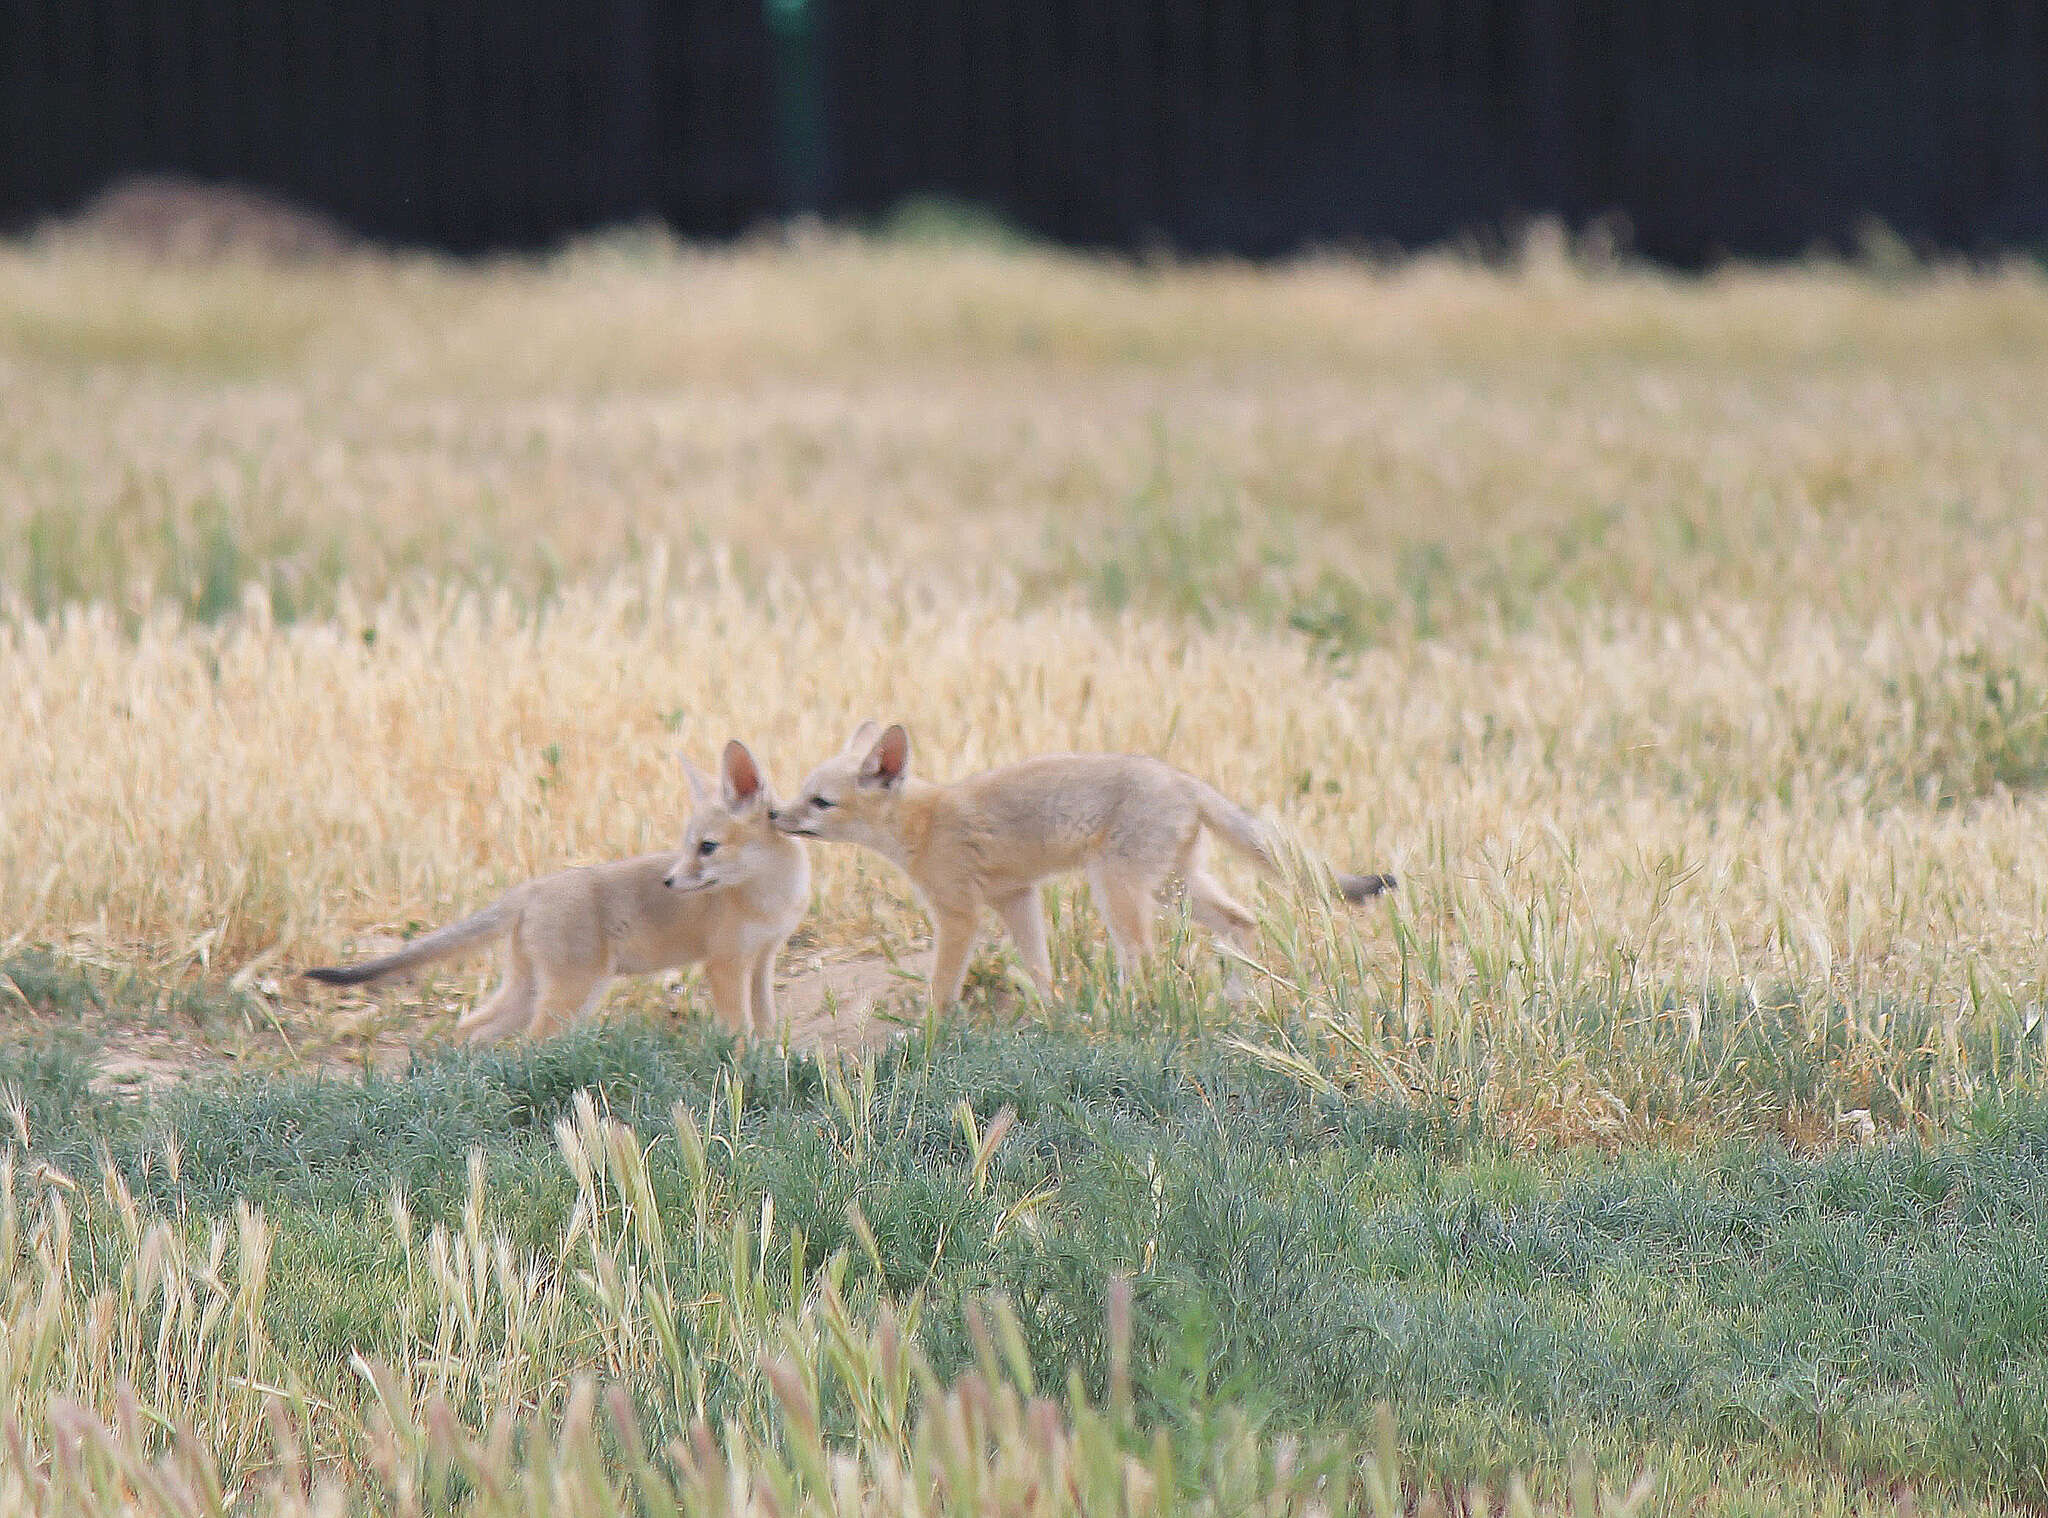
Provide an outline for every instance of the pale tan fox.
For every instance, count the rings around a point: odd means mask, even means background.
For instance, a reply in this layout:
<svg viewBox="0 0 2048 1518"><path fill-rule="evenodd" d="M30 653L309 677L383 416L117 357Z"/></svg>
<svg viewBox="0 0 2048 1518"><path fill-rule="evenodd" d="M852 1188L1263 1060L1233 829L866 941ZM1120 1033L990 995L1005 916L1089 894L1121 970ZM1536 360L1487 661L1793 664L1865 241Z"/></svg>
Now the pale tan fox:
<svg viewBox="0 0 2048 1518"><path fill-rule="evenodd" d="M774 827L771 792L747 747L734 740L724 749L719 792L692 766L687 770L695 804L681 849L556 873L518 886L482 912L414 940L396 953L355 966L307 970L309 978L337 986L370 982L502 938L503 976L493 995L462 1018L457 1027L476 1043L528 1032L539 1037L595 1010L613 978L703 962L716 1015L730 1032L762 1034L774 1030L774 961L808 906L810 874L805 846Z"/></svg>
<svg viewBox="0 0 2048 1518"><path fill-rule="evenodd" d="M1159 888L1177 873L1196 920L1243 949L1252 943L1256 919L1203 869L1205 827L1270 870L1280 867L1275 843L1261 823L1204 782L1151 757L1111 754L1042 756L943 786L909 777L910 737L900 723L883 731L866 721L841 751L807 776L794 802L776 812L776 825L790 835L861 844L891 859L912 878L934 920L936 949L930 988L933 1008L942 1009L958 999L985 903L997 911L1040 995L1050 997L1052 981L1039 886L1051 876L1083 870L1107 924L1120 969L1128 973L1149 953ZM1338 875L1335 883L1346 898L1357 902L1393 887L1391 875Z"/></svg>

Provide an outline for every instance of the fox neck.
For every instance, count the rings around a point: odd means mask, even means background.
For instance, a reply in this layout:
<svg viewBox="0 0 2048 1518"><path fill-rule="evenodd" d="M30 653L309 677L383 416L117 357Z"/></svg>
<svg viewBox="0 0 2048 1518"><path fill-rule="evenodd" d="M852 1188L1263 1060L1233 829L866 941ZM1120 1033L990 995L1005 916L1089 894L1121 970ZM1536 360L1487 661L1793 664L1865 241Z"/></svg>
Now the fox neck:
<svg viewBox="0 0 2048 1518"><path fill-rule="evenodd" d="M772 909L779 907L791 896L806 897L809 887L809 858L801 841L779 834L775 840L780 847L781 862L784 867L780 872L761 877L750 883L749 900L756 905Z"/></svg>
<svg viewBox="0 0 2048 1518"><path fill-rule="evenodd" d="M912 778L905 781L891 826L875 829L870 845L915 879L918 875L917 862L924 851L932 829L934 807L943 788L930 782Z"/></svg>

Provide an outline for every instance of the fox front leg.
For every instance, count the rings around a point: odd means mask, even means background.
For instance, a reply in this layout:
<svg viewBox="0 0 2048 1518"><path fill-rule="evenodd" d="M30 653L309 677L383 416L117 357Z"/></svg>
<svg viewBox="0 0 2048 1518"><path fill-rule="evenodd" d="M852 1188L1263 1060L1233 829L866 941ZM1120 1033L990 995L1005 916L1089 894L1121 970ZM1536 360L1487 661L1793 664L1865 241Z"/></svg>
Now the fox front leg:
<svg viewBox="0 0 2048 1518"><path fill-rule="evenodd" d="M741 960L718 960L707 963L706 974L716 1021L727 1031L744 1038L750 1031L751 1021L749 1013L750 981L749 967Z"/></svg>
<svg viewBox="0 0 2048 1518"><path fill-rule="evenodd" d="M780 945L772 945L761 953L751 972L750 983L750 1018L753 1031L757 1036L771 1036L777 1031L776 1004L774 985L774 969Z"/></svg>
<svg viewBox="0 0 2048 1518"><path fill-rule="evenodd" d="M978 936L978 916L974 911L957 909L935 914L935 955L930 984L931 1006L934 1013L942 1013L960 999L968 964Z"/></svg>

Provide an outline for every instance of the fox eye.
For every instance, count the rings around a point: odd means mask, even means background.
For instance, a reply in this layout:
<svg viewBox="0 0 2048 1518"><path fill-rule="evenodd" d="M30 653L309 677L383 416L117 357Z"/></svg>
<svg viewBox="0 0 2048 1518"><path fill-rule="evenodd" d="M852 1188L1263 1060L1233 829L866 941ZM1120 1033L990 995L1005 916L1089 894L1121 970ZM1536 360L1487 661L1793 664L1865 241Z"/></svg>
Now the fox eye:
<svg viewBox="0 0 2048 1518"><path fill-rule="evenodd" d="M717 840L705 839L700 842L697 852L700 857L708 857L715 853L719 846Z"/></svg>
<svg viewBox="0 0 2048 1518"><path fill-rule="evenodd" d="M831 809L837 804L821 795L815 795L809 799L813 806L821 810Z"/></svg>

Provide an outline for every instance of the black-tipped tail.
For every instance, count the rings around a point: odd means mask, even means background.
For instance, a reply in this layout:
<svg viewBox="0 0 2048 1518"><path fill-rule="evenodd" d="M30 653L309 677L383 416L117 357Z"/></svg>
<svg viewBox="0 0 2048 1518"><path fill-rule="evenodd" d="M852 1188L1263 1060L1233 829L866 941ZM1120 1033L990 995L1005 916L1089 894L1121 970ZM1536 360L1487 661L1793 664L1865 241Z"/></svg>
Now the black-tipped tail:
<svg viewBox="0 0 2048 1518"><path fill-rule="evenodd" d="M303 971L304 978L331 985L345 986L360 984L376 978L378 971L372 964L363 966L319 967Z"/></svg>
<svg viewBox="0 0 2048 1518"><path fill-rule="evenodd" d="M461 952L483 941L499 936L510 929L519 892L515 892L490 907L456 923L423 935L390 954L350 966L313 968L303 972L306 978L332 985L356 985L394 975Z"/></svg>
<svg viewBox="0 0 2048 1518"><path fill-rule="evenodd" d="M1359 903L1395 889L1397 884L1395 876L1389 873L1380 873L1365 875L1355 875L1339 873L1336 878L1340 893L1350 902Z"/></svg>

